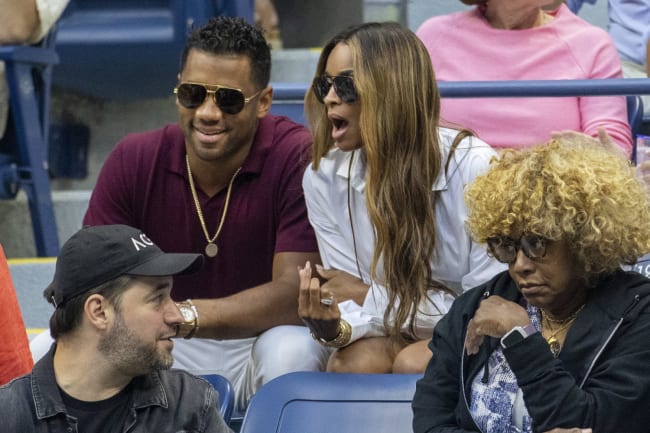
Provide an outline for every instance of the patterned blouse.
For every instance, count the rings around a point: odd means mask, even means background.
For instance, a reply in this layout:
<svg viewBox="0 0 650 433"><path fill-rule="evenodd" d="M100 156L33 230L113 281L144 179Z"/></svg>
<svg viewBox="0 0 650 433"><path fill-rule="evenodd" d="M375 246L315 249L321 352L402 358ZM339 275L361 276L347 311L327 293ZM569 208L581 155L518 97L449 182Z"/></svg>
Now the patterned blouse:
<svg viewBox="0 0 650 433"><path fill-rule="evenodd" d="M505 358L501 347L499 344L487 361L487 381L484 369L476 375L472 382L470 401L470 412L476 424L482 432L517 433L532 433L532 419L529 415L523 399L523 394L517 383L516 378ZM531 322L537 330L541 331L541 325L538 307L528 305L526 309Z"/></svg>

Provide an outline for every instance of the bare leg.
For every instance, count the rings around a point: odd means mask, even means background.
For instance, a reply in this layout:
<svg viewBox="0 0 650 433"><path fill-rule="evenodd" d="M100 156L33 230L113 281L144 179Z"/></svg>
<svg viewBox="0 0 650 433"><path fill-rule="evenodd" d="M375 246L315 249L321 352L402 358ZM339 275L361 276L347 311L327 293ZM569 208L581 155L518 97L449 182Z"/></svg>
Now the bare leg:
<svg viewBox="0 0 650 433"><path fill-rule="evenodd" d="M393 342L387 337L374 337L359 340L344 348L340 349L333 353L329 360L326 371L344 373L391 373L394 360L397 353L402 348L398 344Z"/></svg>
<svg viewBox="0 0 650 433"><path fill-rule="evenodd" d="M431 358L432 354L428 347L429 340L422 340L409 345L399 352L395 358L392 369L394 373L409 374L420 373L424 372L428 363Z"/></svg>

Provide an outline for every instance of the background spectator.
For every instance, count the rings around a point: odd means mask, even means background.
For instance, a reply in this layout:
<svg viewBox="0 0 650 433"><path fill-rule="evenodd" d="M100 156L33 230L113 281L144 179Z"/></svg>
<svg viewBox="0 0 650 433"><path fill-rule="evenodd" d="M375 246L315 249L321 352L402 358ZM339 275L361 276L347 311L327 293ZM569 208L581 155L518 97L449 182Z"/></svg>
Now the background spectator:
<svg viewBox="0 0 650 433"><path fill-rule="evenodd" d="M416 31L430 53L437 79L441 81L460 81L622 78L620 61L613 43L605 31L587 23L573 14L563 4L556 11L543 11L542 6L551 2L547 0L492 0L488 2L475 0L463 0L464 4L477 4L472 9L429 19ZM496 148L523 147L549 140L552 131L569 130L583 132L596 137L601 126L629 157L632 148L630 128L627 119L626 101L624 96L591 97L458 99L446 98L442 100L441 116L444 120L471 128L484 140Z"/></svg>
<svg viewBox="0 0 650 433"><path fill-rule="evenodd" d="M27 335L20 308L2 246L0 245L0 338L2 342L0 349L0 385L5 383L16 377L27 373L31 370L33 363Z"/></svg>
<svg viewBox="0 0 650 433"><path fill-rule="evenodd" d="M282 49L282 42L279 18L273 0L255 0L254 6L255 12L254 21L264 32L265 37L271 46L272 49Z"/></svg>
<svg viewBox="0 0 650 433"><path fill-rule="evenodd" d="M650 0L608 0L608 30L615 44L622 62L623 75L627 78L644 78L650 76L650 65L647 60L648 54L648 43L650 39ZM597 0L566 0L566 4L576 15L585 3L595 4ZM650 116L650 96L642 94L645 116Z"/></svg>
<svg viewBox="0 0 650 433"><path fill-rule="evenodd" d="M69 0L0 0L0 44L29 44L39 42L50 31L68 4ZM0 62L0 138L4 135L7 119L9 97L5 75L5 69L4 62Z"/></svg>

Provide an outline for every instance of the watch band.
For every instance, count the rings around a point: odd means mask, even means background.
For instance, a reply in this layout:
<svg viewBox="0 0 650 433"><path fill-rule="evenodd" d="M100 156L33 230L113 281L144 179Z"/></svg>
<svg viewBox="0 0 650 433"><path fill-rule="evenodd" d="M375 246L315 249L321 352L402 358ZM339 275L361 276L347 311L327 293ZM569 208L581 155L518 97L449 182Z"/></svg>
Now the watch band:
<svg viewBox="0 0 650 433"><path fill-rule="evenodd" d="M519 326L514 327L501 338L500 342L503 349L510 347L522 341L527 338L531 335L538 332L532 323L532 322L527 325L523 327Z"/></svg>

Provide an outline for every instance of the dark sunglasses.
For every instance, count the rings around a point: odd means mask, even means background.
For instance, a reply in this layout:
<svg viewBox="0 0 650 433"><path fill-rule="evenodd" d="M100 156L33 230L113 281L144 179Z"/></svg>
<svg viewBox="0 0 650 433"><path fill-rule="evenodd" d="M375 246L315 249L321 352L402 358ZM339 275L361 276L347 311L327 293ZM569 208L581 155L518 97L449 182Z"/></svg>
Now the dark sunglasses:
<svg viewBox="0 0 650 433"><path fill-rule="evenodd" d="M342 76L329 76L324 74L313 79L312 88L316 97L320 103L324 103L324 100L330 89L333 85L336 94L344 103L352 103L358 100L358 95L354 84L353 77L344 75Z"/></svg>
<svg viewBox="0 0 650 433"><path fill-rule="evenodd" d="M501 262L510 264L515 261L520 248L526 256L533 260L543 258L546 253L547 239L537 235L522 235L518 241L511 238L503 236L489 238L487 241L488 253Z"/></svg>
<svg viewBox="0 0 650 433"><path fill-rule="evenodd" d="M197 83L186 82L180 84L174 88L173 93L177 95L179 103L184 107L190 109L194 109L202 105L208 94L212 94L215 103L218 108L225 113L234 115L242 111L245 105L260 94L262 90L247 98L245 96L241 89L233 88L217 85L209 85Z"/></svg>

